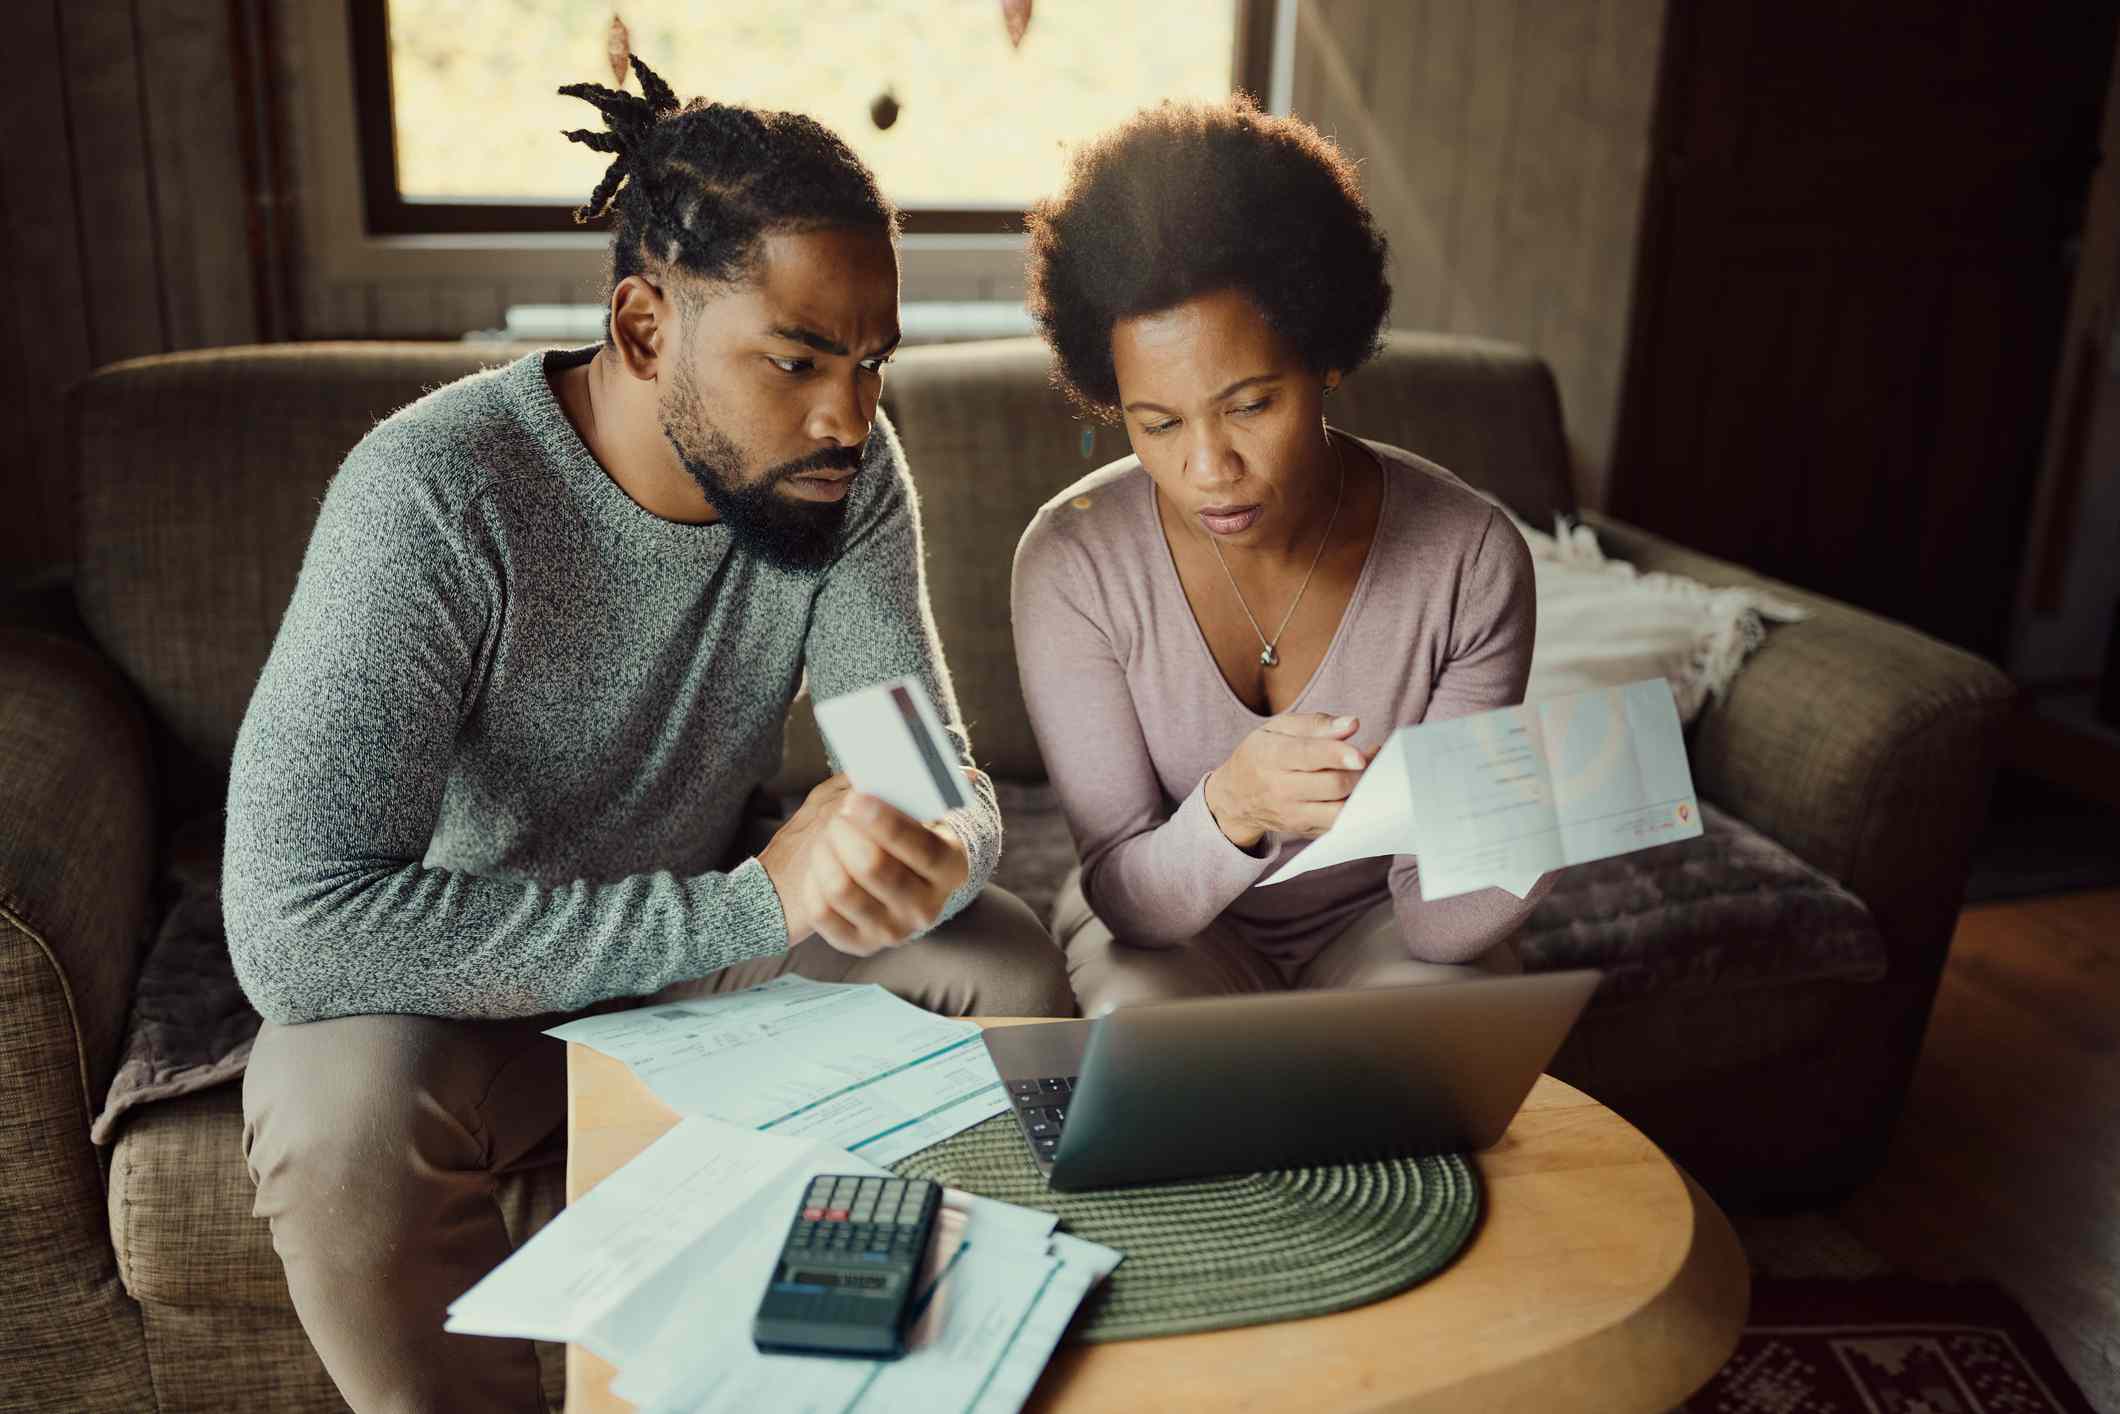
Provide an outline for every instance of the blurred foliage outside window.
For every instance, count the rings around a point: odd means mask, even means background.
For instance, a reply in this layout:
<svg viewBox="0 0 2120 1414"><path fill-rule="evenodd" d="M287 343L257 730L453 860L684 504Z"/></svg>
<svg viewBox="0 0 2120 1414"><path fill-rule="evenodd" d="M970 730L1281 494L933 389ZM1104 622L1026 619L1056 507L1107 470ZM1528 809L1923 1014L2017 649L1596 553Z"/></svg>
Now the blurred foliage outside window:
<svg viewBox="0 0 2120 1414"><path fill-rule="evenodd" d="M1236 0L1039 0L1021 47L1011 49L997 0L755 0L727 5L696 0L629 0L619 7L635 52L679 95L806 112L839 133L875 172L885 192L902 207L1019 208L1060 188L1069 147L1162 99L1215 100L1230 91ZM585 201L611 160L562 137L564 129L603 126L593 106L553 92L564 83L612 81L605 49L613 9L581 0L389 0L387 8L400 192L406 201ZM891 127L879 131L871 110L887 91L899 107Z"/></svg>

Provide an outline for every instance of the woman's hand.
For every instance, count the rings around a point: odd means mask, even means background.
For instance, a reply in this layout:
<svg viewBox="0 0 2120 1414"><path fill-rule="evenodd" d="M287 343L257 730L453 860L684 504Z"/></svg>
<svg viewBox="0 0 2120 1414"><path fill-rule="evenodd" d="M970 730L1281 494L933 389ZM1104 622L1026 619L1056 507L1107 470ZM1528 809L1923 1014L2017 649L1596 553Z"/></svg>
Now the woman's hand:
<svg viewBox="0 0 2120 1414"><path fill-rule="evenodd" d="M1359 726L1358 718L1317 713L1289 713L1269 719L1241 742L1228 760L1209 774L1204 791L1210 812L1226 837L1239 848L1250 850L1269 832L1311 839L1329 830L1372 755L1348 742Z"/></svg>

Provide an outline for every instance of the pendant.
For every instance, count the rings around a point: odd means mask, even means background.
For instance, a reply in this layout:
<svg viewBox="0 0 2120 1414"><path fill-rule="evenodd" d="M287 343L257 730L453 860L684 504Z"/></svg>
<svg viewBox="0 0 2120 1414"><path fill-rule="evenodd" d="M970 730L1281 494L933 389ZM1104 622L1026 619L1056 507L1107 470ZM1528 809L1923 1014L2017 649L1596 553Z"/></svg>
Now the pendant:
<svg viewBox="0 0 2120 1414"><path fill-rule="evenodd" d="M1262 649L1259 659L1262 665L1270 668L1276 666L1278 662L1277 653L1273 645L1269 644Z"/></svg>

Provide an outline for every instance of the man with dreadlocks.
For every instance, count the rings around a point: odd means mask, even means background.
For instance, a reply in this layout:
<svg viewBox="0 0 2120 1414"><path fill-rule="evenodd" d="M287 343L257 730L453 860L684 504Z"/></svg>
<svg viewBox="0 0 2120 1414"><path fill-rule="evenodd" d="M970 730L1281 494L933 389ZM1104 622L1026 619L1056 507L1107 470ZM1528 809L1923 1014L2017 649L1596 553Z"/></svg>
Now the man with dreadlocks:
<svg viewBox="0 0 2120 1414"><path fill-rule="evenodd" d="M987 884L1002 838L993 788L972 760L925 598L916 493L877 397L898 334L895 212L845 143L808 117L678 99L636 58L643 98L587 84L563 89L598 106L607 130L567 134L616 160L579 217L614 215L606 336L599 346L529 357L436 390L377 425L348 456L326 495L297 586L234 750L224 865L224 913L237 974L263 1018L245 1084L245 1153L299 1316L327 1368L355 1410L542 1409L531 1345L443 1334L444 1307L510 1253L495 1175L560 1157L563 1049L540 1033L561 1017L622 999L726 991L782 974L873 982L937 1011L1067 1015L1073 1006L1060 954L1024 905ZM905 673L924 682L954 738L975 802L937 823L916 822L832 778L788 821L759 828L746 803L779 766L784 716L804 676L820 698Z"/></svg>

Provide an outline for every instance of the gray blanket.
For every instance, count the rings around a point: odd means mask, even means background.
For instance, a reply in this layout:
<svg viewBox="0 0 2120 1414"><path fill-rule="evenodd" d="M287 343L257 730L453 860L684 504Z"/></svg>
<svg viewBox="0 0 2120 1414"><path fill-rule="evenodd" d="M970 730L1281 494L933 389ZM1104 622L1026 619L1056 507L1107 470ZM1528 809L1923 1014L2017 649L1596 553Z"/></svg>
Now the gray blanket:
<svg viewBox="0 0 2120 1414"><path fill-rule="evenodd" d="M220 821L216 815L181 828L166 850L160 887L161 925L144 961L136 986L123 1055L90 1136L96 1144L111 1143L122 1115L150 1102L206 1089L241 1076L260 1022L233 976L221 918L219 883L221 847Z"/></svg>

